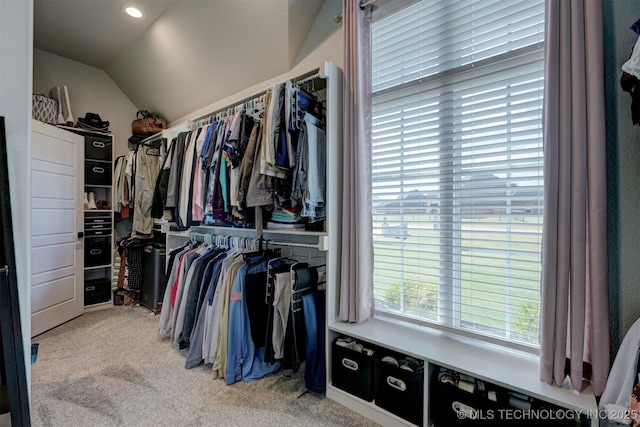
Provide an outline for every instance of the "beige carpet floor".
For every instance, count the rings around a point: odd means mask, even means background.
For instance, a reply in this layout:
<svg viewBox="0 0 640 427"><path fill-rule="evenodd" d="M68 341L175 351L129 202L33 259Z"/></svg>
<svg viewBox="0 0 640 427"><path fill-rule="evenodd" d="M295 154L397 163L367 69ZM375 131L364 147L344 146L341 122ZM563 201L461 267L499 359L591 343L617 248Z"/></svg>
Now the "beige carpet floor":
<svg viewBox="0 0 640 427"><path fill-rule="evenodd" d="M32 369L32 420L34 426L276 426L344 426L365 427L378 425L373 422L321 395L305 392L303 373L304 366L292 377L284 377L281 372L258 381L228 385L222 379L213 379L209 368L202 366L189 370L184 368L185 354L168 341L160 340L157 335L158 318L142 307L111 307L87 313L82 316L34 338L33 342L40 343L38 358Z"/></svg>

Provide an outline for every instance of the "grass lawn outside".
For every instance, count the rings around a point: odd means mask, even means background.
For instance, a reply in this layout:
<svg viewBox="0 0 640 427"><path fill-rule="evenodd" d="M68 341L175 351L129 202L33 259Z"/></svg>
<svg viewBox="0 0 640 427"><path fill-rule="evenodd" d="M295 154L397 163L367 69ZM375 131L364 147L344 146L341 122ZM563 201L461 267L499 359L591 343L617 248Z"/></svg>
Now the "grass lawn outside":
<svg viewBox="0 0 640 427"><path fill-rule="evenodd" d="M539 307L540 261L542 221L539 215L463 217L455 230L451 222L442 221L438 215L412 214L408 215L374 215L374 294L378 308L447 324L456 327L460 326L532 344L537 344L537 322Z"/></svg>

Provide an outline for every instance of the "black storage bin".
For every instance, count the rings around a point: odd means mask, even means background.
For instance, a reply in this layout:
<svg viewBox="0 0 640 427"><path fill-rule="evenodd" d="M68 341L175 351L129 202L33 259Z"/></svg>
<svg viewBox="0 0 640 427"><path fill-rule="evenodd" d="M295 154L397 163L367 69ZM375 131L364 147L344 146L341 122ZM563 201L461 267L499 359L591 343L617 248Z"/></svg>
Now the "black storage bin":
<svg viewBox="0 0 640 427"><path fill-rule="evenodd" d="M332 385L345 391L366 401L372 401L374 397L374 357L365 353L360 352L341 346L334 342L332 345ZM362 343L367 349L366 343Z"/></svg>
<svg viewBox="0 0 640 427"><path fill-rule="evenodd" d="M85 136L85 159L97 160L101 160L111 162L112 160L112 144L111 139L105 139L93 136Z"/></svg>
<svg viewBox="0 0 640 427"><path fill-rule="evenodd" d="M86 306L104 302L110 301L111 295L111 281L107 278L100 278L102 279L85 280L84 289L84 305Z"/></svg>
<svg viewBox="0 0 640 427"><path fill-rule="evenodd" d="M505 390L486 383L487 390L481 393L476 391L472 392L462 389L454 384L442 382L438 380L439 369L435 369L431 377L430 402L431 413L434 427L461 426L493 426L508 425L500 410L507 408L506 402L508 398ZM488 398L488 393L492 393L494 400ZM509 421L513 423L514 419Z"/></svg>
<svg viewBox="0 0 640 427"><path fill-rule="evenodd" d="M380 407L416 425L423 426L424 410L424 385L423 364L420 372L412 372L381 360L385 356L392 355L388 352L377 352L380 358L376 357L375 364L375 404ZM403 359L402 355L393 354L392 357L398 361Z"/></svg>
<svg viewBox="0 0 640 427"><path fill-rule="evenodd" d="M164 246L147 246L144 251L143 258L143 269L142 286L140 296L140 303L151 310L155 313L159 312L162 308L162 304L167 283L167 278L165 272L165 262L166 250Z"/></svg>
<svg viewBox="0 0 640 427"><path fill-rule="evenodd" d="M434 427L467 426L561 426L565 427L588 426L589 422L587 416L565 410L555 405L517 393L491 383L474 379L473 391L461 387L457 377L454 381L446 380L442 382L439 378L440 368L436 368L431 376L430 391L430 412ZM462 375L454 371L449 371L454 373L453 378Z"/></svg>
<svg viewBox="0 0 640 427"><path fill-rule="evenodd" d="M111 265L111 253L110 242L108 238L85 238L84 243L84 267L92 267L106 265Z"/></svg>
<svg viewBox="0 0 640 427"><path fill-rule="evenodd" d="M112 166L111 162L103 161L97 161L85 160L85 185L103 185L108 186L112 184Z"/></svg>

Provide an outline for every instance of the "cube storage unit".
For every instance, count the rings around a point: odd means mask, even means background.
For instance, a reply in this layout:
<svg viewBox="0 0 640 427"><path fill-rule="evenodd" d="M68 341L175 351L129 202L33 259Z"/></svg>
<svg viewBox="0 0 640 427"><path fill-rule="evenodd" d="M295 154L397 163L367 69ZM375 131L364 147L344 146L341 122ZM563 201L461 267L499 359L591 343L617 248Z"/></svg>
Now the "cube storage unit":
<svg viewBox="0 0 640 427"><path fill-rule="evenodd" d="M332 385L350 394L375 405L416 425L423 426L424 408L424 362L420 360L359 340L352 340L366 350L358 351L338 343L350 338L342 336L332 343L331 367L331 379Z"/></svg>
<svg viewBox="0 0 640 427"><path fill-rule="evenodd" d="M96 203L97 209L89 209L85 204L84 217L84 257L85 307L97 304L103 304L111 301L111 289L110 280L113 267L113 229L114 225L112 205L113 201L112 180L113 138L110 134L76 128L64 127L63 128L84 137L84 191L89 199L93 198Z"/></svg>
<svg viewBox="0 0 640 427"><path fill-rule="evenodd" d="M328 386L328 397L339 402L347 402L349 407L383 425L404 426L410 425L436 427L459 426L555 426L559 427L596 426L598 422L596 404L591 405L588 398L577 396L570 390L570 397L576 396L575 401L584 405L566 404L558 398L560 391L555 388L547 395L527 393L474 375L467 371L459 371L421 357L412 357L393 349L383 347L380 342L366 343L359 338L355 339L375 352L370 355L336 344L336 338L343 339L347 336L344 332L338 335L334 333L331 345L331 382ZM476 349L478 357L487 357L485 350Z"/></svg>

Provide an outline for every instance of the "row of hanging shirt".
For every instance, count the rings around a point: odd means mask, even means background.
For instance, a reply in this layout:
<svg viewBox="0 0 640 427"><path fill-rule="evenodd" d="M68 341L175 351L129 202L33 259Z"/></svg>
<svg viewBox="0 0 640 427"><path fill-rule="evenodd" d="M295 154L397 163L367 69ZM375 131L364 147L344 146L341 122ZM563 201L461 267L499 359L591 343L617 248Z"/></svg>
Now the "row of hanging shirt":
<svg viewBox="0 0 640 427"><path fill-rule="evenodd" d="M285 83L276 83L258 98L212 117L207 122L193 130L180 133L172 142L158 181L162 191L163 209L172 211L176 224L183 229L196 225L215 225L262 228L265 223L267 228L323 230L326 216L325 195L325 181L326 147L324 124L325 109L322 102L292 80Z"/></svg>
<svg viewBox="0 0 640 427"><path fill-rule="evenodd" d="M211 365L214 378L225 378L227 385L241 380L251 381L273 374L282 368L287 372L295 372L305 359L305 384L309 390L320 393L325 392L324 312L325 300L324 292L317 286L323 282L324 274L316 267L284 257L273 251L256 249L256 239L217 236L213 238L209 236L203 244L193 239L184 246L171 251L168 256L169 275L160 315L159 335L170 338L182 349L188 349L185 367L189 369L204 364Z"/></svg>

